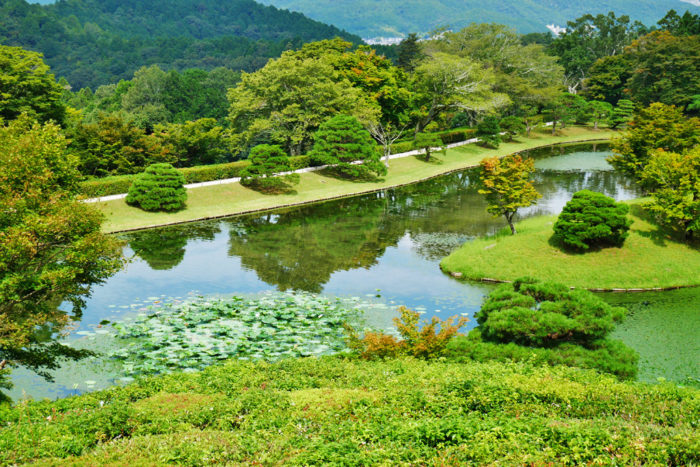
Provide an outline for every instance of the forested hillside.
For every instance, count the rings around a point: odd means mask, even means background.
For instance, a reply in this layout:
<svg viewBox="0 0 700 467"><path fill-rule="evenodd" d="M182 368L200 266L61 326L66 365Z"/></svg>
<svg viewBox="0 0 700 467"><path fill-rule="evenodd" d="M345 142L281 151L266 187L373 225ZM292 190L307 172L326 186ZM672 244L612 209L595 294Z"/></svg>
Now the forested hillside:
<svg viewBox="0 0 700 467"><path fill-rule="evenodd" d="M278 56L286 49L297 47L306 42L339 36L357 43L360 39L336 28L309 19L300 14L263 6L251 0L232 0L222 4L213 0L167 0L156 3L136 1L63 0L53 5L42 6L19 0L0 0L0 43L42 52L57 76L64 76L74 88L104 84L130 77L140 66L156 64L166 68L183 69L195 67L206 69L221 67L251 71L262 67L269 58Z"/></svg>
<svg viewBox="0 0 700 467"><path fill-rule="evenodd" d="M589 13L596 14L611 11L629 16L646 24L655 24L670 9L684 11L688 9L697 14L700 8L677 0L622 0L580 1L574 2L563 0L503 0L496 2L485 2L478 0L261 0L262 3L301 12L314 19L338 26L366 38L381 36L398 36L412 32L426 33L437 27L448 26L453 29L459 29L473 22L495 22L513 27L522 33L544 31L547 24L564 26L567 20Z"/></svg>

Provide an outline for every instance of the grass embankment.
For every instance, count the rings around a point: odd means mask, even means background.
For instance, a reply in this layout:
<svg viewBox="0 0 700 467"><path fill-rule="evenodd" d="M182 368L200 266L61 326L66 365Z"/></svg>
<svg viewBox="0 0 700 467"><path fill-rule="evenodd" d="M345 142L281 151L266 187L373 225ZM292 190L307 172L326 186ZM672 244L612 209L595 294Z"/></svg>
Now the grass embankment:
<svg viewBox="0 0 700 467"><path fill-rule="evenodd" d="M592 139L608 139L616 133L608 130L596 131L581 126L564 129L558 136L538 133L529 138L523 137L511 143L505 143L497 150L483 148L476 145L469 145L449 150L444 154L437 154L431 162L426 162L418 157L406 157L390 161L389 174L381 180L374 182L357 182L339 179L317 172L301 174L300 183L291 194L271 195L262 194L234 183L197 188L188 190L187 209L174 213L150 213L127 205L123 199L95 204L105 213L107 219L103 227L106 232L115 232L238 214L359 194L407 184L478 164L481 159L495 155L502 155L546 145Z"/></svg>
<svg viewBox="0 0 700 467"><path fill-rule="evenodd" d="M700 252L696 247L672 240L658 227L639 217L642 213L640 205L633 205L630 217L633 221L629 236L621 248L609 248L583 253L566 252L550 242L556 215L527 219L516 225L518 232L515 236L502 234L469 242L442 260L441 267L444 271L471 280L485 280L510 281L527 276L547 281L554 281L573 287L595 290L669 288L700 285Z"/></svg>
<svg viewBox="0 0 700 467"><path fill-rule="evenodd" d="M214 464L257 465L691 465L700 464L700 432L697 427L700 404L700 390L665 384L650 385L624 382L592 372L563 367L551 368L499 363L469 364L407 360L364 362L330 357L319 359L290 359L273 365L234 361L193 374L177 374L144 380L132 385L52 402L28 402L13 408L0 406L0 465L36 462L42 465L210 465Z"/></svg>

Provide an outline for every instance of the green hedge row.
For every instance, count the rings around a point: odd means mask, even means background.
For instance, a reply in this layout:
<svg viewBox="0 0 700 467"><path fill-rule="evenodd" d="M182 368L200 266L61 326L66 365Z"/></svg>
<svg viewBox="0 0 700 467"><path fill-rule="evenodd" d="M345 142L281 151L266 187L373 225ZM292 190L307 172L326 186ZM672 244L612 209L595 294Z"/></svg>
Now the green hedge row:
<svg viewBox="0 0 700 467"><path fill-rule="evenodd" d="M248 159L239 161L221 164L217 164L178 169L183 175L187 184L195 183L239 177L243 169L249 165ZM121 175L85 181L81 183L81 193L89 198L126 193L129 189L133 180L136 175ZM310 161L308 156L295 156L290 158L290 166L295 170L310 166Z"/></svg>
<svg viewBox="0 0 700 467"><path fill-rule="evenodd" d="M242 170L250 164L247 160L233 162L178 169L184 176L187 184L239 177ZM126 193L131 185L135 175L120 175L84 181L80 185L82 194L89 198ZM473 138L475 130L471 129L457 129L437 133L445 145ZM312 166L309 156L291 156L290 163L293 170ZM410 151L414 149L412 139L394 143L392 147L392 154L396 154Z"/></svg>

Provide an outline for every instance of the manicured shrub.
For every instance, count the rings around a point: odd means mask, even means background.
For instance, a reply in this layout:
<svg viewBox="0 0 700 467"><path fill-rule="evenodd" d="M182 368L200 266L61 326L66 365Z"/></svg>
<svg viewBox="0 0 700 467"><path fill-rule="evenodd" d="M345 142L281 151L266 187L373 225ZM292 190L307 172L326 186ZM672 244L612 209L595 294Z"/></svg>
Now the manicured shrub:
<svg viewBox="0 0 700 467"><path fill-rule="evenodd" d="M291 185L299 182L299 174L280 175L276 176L274 175L290 171L290 166L289 157L279 146L263 144L252 148L249 157L250 164L241 172L241 184L260 191L268 193L278 193L287 192L291 189Z"/></svg>
<svg viewBox="0 0 700 467"><path fill-rule="evenodd" d="M468 337L450 346L447 356L458 361L469 360L484 361L493 359L503 361L513 360L517 361L524 360L553 365L560 364L596 369L614 374L621 378L632 378L636 376L638 356L634 351L621 342L605 338L626 315L626 310L621 307L613 307L595 295L585 290L572 290L560 284L521 279L512 284L504 284L491 293L475 316L480 326L469 333Z"/></svg>
<svg viewBox="0 0 700 467"><path fill-rule="evenodd" d="M487 117L477 125L476 137L480 138L482 144L486 146L490 146L494 148L498 148L501 141L501 134L500 136L501 129L499 125L499 121L497 117Z"/></svg>
<svg viewBox="0 0 700 467"><path fill-rule="evenodd" d="M351 116L343 115L338 115L323 123L314 136L315 143L312 151L309 155L313 163L320 165L334 165L333 170L343 176L351 178L370 178L385 174L387 170L380 158L380 153L377 149L377 145L367 130L365 130L357 119ZM361 161L361 163L352 164L356 161Z"/></svg>
<svg viewBox="0 0 700 467"><path fill-rule="evenodd" d="M509 116L502 118L499 124L500 129L506 133L505 137L509 142L513 140L513 137L522 134L526 131L526 127L524 122L522 118L515 116Z"/></svg>
<svg viewBox="0 0 700 467"><path fill-rule="evenodd" d="M169 164L153 164L135 179L130 188L126 200L127 204L138 207L147 211L176 211L185 207L187 196L184 176Z"/></svg>
<svg viewBox="0 0 700 467"><path fill-rule="evenodd" d="M393 320L402 338L401 340L394 336L375 332L366 332L361 338L355 329L347 325L345 327L348 337L348 347L355 351L362 359L370 360L399 357L408 355L418 358L429 359L443 355L450 340L456 336L459 329L466 324L468 318L460 317L451 317L444 321L434 316L430 322L421 322L419 313L402 306L399 310L401 316Z"/></svg>
<svg viewBox="0 0 700 467"><path fill-rule="evenodd" d="M485 340L503 343L512 342L521 345L544 347L551 347L567 342L585 346L606 336L624 317L627 311L623 308L611 306L595 295L585 290L572 290L561 284L535 281L528 279L521 279L512 284L504 284L491 293L475 316L481 327L481 333Z"/></svg>
<svg viewBox="0 0 700 467"><path fill-rule="evenodd" d="M566 205L553 227L554 233L552 239L566 247L582 251L588 250L592 247L621 246L627 237L632 222L627 217L629 206L622 203L617 203L611 198L599 193L587 190L583 190L574 194L573 198Z"/></svg>
<svg viewBox="0 0 700 467"><path fill-rule="evenodd" d="M443 150L444 145L442 140L437 134L429 133L420 133L416 135L414 142L414 149L423 150L425 153L425 160L429 161L432 153L435 148L438 152Z"/></svg>

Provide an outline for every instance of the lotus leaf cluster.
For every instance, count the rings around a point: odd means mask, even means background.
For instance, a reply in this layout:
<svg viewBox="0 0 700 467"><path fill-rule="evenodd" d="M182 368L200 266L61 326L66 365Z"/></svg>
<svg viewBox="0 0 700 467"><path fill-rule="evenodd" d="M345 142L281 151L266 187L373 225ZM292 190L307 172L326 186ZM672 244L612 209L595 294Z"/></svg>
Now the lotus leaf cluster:
<svg viewBox="0 0 700 467"><path fill-rule="evenodd" d="M344 323L357 325L361 320L361 311L348 300L301 293L273 293L254 298L234 297L211 299L200 297L184 303L171 303L131 321L113 324L118 339L126 339L129 343L110 354L123 362L124 372L130 376L165 373L177 370L195 371L229 358L274 361L287 357L320 356L346 350L343 327Z"/></svg>

